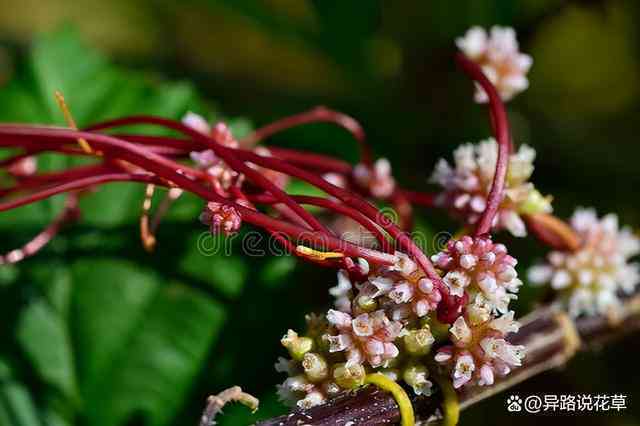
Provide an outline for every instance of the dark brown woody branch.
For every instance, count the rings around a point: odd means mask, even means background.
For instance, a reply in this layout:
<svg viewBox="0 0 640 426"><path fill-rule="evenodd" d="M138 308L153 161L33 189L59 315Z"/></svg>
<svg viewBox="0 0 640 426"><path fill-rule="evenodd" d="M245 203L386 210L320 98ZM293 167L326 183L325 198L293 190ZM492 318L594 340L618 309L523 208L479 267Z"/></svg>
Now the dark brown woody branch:
<svg viewBox="0 0 640 426"><path fill-rule="evenodd" d="M563 365L579 350L597 349L604 344L640 329L640 293L626 299L617 313L604 316L579 318L573 321L565 312L553 307L542 307L535 310L521 320L522 325L518 333L513 334L509 339L511 343L525 345L527 349L527 354L522 366L513 370L508 376L497 380L493 386L468 388L459 393L461 410L505 390L533 376ZM329 402L306 410L296 409L286 415L260 422L256 426L341 425L352 425L367 426L398 423L400 419L399 410L393 398L388 394L372 386L368 386L352 392L345 392ZM430 397L414 397L413 402L416 416L425 425L440 418L440 395L437 393Z"/></svg>

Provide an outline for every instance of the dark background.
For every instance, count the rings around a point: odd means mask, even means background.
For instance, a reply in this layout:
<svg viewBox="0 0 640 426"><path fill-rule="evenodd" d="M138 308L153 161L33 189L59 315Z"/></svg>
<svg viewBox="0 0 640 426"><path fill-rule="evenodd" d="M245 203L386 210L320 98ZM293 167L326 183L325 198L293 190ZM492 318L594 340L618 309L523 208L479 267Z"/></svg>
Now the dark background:
<svg viewBox="0 0 640 426"><path fill-rule="evenodd" d="M0 0L0 111L2 119L60 124L60 115L37 113L49 88L61 83L80 124L112 115L149 111L177 118L188 109L223 112L240 131L321 104L347 112L363 123L376 155L390 158L396 178L406 187L425 191L434 162L463 142L474 142L489 136L486 111L471 101L471 87L453 63L454 40L472 25L510 25L517 29L522 50L534 56L530 89L508 105L516 143L530 143L538 152L534 181L543 194L553 194L555 213L566 218L576 206L595 206L600 213L618 212L622 223L639 227L638 189L640 55L639 42L640 3L633 0L418 1L262 0L237 1L85 0ZM204 256L196 250L196 240L204 228L195 220L199 207L196 200L186 200L160 229L158 251L151 257L140 248L136 226L142 188L134 187L124 199L118 189L88 202L88 219L69 229L40 255L15 268L0 267L0 381L0 423L32 425L195 424L206 396L237 383L264 401L257 417L268 417L284 410L275 400L274 385L284 379L272 369L277 356L284 355L278 340L288 327L302 328L304 312L324 310L328 304L327 287L334 284L335 274L288 258L245 258L238 249L231 258ZM629 408L622 414L545 417L506 413L504 393L463 413L462 424L527 424L640 425L638 335L596 353L580 354L564 370L541 375L512 390L522 396L534 393L627 394ZM130 72L121 78L143 80L145 96L121 106L134 89L122 84L103 90L101 103L83 109L98 83L65 81L86 64L86 57L65 51L68 37ZM326 125L311 125L275 137L272 143L333 154L354 161L355 144L341 131ZM0 247L10 249L38 231L53 206L32 221L26 213L0 215ZM520 273L546 250L532 241L514 241L501 234L521 261ZM456 228L442 212L417 211L421 229L429 233ZM229 407L219 424L248 424L256 419L240 407ZM518 304L523 315L539 292L526 287ZM108 371L99 369L103 353L113 354ZM162 86L176 80L192 83L185 86ZM25 92L39 99L26 101Z"/></svg>

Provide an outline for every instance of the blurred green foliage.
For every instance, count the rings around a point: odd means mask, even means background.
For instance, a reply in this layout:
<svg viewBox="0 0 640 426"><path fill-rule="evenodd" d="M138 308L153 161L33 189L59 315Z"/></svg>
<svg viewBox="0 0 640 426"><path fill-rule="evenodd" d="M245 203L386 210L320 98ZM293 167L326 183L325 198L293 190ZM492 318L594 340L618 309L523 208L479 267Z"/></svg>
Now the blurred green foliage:
<svg viewBox="0 0 640 426"><path fill-rule="evenodd" d="M490 133L485 111L470 102L470 87L452 62L453 39L471 25L515 25L524 50L534 56L530 90L508 105L516 142L532 144L538 151L534 179L542 192L554 194L556 212L566 217L576 205L594 205L600 212L617 211L625 224L640 225L636 188L640 185L638 133L639 37L640 4L633 0L461 0L456 2L299 0L118 0L106 3L95 0L0 0L0 31L7 49L0 49L0 120L63 125L52 91L61 89L80 125L128 114L150 113L178 119L189 109L213 119L228 119L238 137L258 124L323 103L345 111L362 121L377 155L390 157L398 180L410 188L427 189L426 179L438 157L449 155L455 145L484 138ZM328 306L327 286L334 284L335 274L287 257L245 257L235 241L230 257L202 254L203 228L197 221L202 202L186 194L174 206L159 230L157 252L150 256L139 246L137 221L144 190L138 185L112 184L82 199L83 220L68 228L39 255L16 266L0 267L0 425L195 425L207 395L237 384L261 398L261 410L253 416L242 407L230 406L219 420L222 425L243 425L284 411L275 398L274 385L283 379L271 367L282 351L278 340L287 328L302 328L304 313ZM622 416L582 416L581 425L639 425L637 375L633 367L640 350L631 338L625 345L577 358L564 372L545 374L513 390L518 393L629 393L631 408ZM23 244L62 208L62 196L0 215L0 249L7 250ZM354 161L356 146L344 131L325 125L312 125L274 137L276 144L328 153ZM509 424L515 419L505 411L503 395L464 412L463 424ZM456 227L442 215L418 211L418 228L428 236ZM521 271L544 251L533 241L514 241L501 234L521 261ZM520 315L532 307L541 292L525 285L517 305ZM38 165L43 170L58 169L78 162L48 154ZM540 423L536 416L518 416L522 426ZM544 417L549 424L566 424L568 419ZM296 183L293 192L307 193L309 188Z"/></svg>

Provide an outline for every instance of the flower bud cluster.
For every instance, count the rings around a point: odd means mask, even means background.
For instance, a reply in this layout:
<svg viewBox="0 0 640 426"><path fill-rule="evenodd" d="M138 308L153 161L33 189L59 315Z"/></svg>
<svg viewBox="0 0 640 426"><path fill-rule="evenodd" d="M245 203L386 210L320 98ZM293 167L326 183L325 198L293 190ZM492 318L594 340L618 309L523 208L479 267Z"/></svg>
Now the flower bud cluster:
<svg viewBox="0 0 640 426"><path fill-rule="evenodd" d="M413 315L422 318L435 309L442 298L440 292L422 270L417 267L416 263L405 254L400 252L395 252L398 262L392 266L383 266L375 268L364 283L357 285L358 291L354 301L353 311L358 312L366 312L383 306L394 320L407 319Z"/></svg>
<svg viewBox="0 0 640 426"><path fill-rule="evenodd" d="M200 215L200 221L209 226L212 234L224 233L227 236L237 232L240 228L242 223L241 215L235 207L221 203L215 202L208 202Z"/></svg>
<svg viewBox="0 0 640 426"><path fill-rule="evenodd" d="M632 293L640 281L640 264L629 260L640 253L640 240L629 227L620 228L617 215L609 214L599 219L594 209L578 209L571 218L570 225L581 240L581 246L574 252L553 251L548 254L546 262L532 267L529 271L528 278L533 284L548 284L558 292L559 300L572 316L605 314L619 306L621 295Z"/></svg>
<svg viewBox="0 0 640 426"><path fill-rule="evenodd" d="M456 389L467 384L474 384L482 386L493 384L496 376L503 376L509 373L513 367L520 366L524 355L524 346L510 344L505 338L508 333L518 332L519 324L513 320L514 314L512 310L498 318L491 319L488 311L481 313L476 309L463 316L459 317L451 327L449 332L451 337L452 344L441 347L435 355L435 361L450 367L453 381L453 385Z"/></svg>
<svg viewBox="0 0 640 426"><path fill-rule="evenodd" d="M463 144L454 151L454 163L452 167L444 158L437 163L431 181L444 188L435 199L436 205L446 208L455 216L464 220L470 225L477 223L485 209L495 173L498 151L496 140L491 138L476 144ZM505 195L493 224L495 229L506 229L515 236L521 237L526 235L526 227L521 215L552 211L549 197L543 197L529 181L534 169L533 163L536 154L534 149L523 144L518 150L510 155L505 186Z"/></svg>
<svg viewBox="0 0 640 426"><path fill-rule="evenodd" d="M365 374L380 372L411 387L416 394L430 395L432 385L426 365L435 360L449 370L455 387L492 384L495 376L505 375L515 366L519 366L524 353L524 347L510 345L504 336L519 329L508 306L521 284L514 267L517 263L502 244L494 244L488 237L467 237L449 242L446 249L433 257L449 293L460 297L466 304L451 327L438 322L435 310L443 299L442 288L435 285L410 257L400 252L395 253L397 260L392 266L366 265L367 278L361 282L352 282L345 270L338 273L338 285L329 290L336 299L336 309L330 309L322 320L315 317L308 323L308 336L300 337L291 330L282 341L292 357L291 361L280 360L276 368L290 376L279 388L280 397L305 408L321 403L338 391L362 385ZM440 330L442 339L437 343L432 332L433 326ZM438 355L431 355L434 344Z"/></svg>
<svg viewBox="0 0 640 426"><path fill-rule="evenodd" d="M478 64L489 80L493 83L502 99L507 101L528 88L529 82L526 76L533 62L531 56L520 52L515 32L513 28L494 26L489 33L483 28L475 26L469 29L464 36L456 39L456 45L467 57ZM476 86L475 101L479 103L485 103L489 100L487 94L481 87Z"/></svg>
<svg viewBox="0 0 640 426"><path fill-rule="evenodd" d="M331 398L341 391L354 389L363 385L367 374L378 372L382 373L397 381L403 381L414 390L417 395L427 395L431 393L432 382L428 380L429 372L419 357L428 354L434 341L428 325L420 326L416 328L407 328L402 323L389 320L383 311L377 311L371 314L362 314L354 318L343 312L330 310L326 317L307 316L307 336L300 336L290 329L281 342L288 351L291 359L280 358L275 366L277 371L287 374L288 378L277 388L278 395L284 403L304 408L315 406Z"/></svg>
<svg viewBox="0 0 640 426"><path fill-rule="evenodd" d="M361 163L355 166L353 173L354 181L361 187L367 190L373 197L383 199L387 198L392 195L395 188L395 181L392 175L391 165L388 159L384 158L379 158L371 167Z"/></svg>
<svg viewBox="0 0 640 426"><path fill-rule="evenodd" d="M516 294L522 284L515 269L517 260L508 254L506 247L502 244L495 244L490 238L465 236L458 240L450 240L443 251L431 257L435 266L444 272L443 281L449 289L450 293L461 297L466 294L469 303L476 306L483 306L493 313L507 313L510 300L517 298Z"/></svg>

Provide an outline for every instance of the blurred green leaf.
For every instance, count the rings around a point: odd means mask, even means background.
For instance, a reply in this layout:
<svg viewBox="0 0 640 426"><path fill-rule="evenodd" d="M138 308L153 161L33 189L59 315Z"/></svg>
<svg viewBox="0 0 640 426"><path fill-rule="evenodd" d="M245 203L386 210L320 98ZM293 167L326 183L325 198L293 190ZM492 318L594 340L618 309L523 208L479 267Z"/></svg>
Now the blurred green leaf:
<svg viewBox="0 0 640 426"><path fill-rule="evenodd" d="M164 425L170 421L182 404L192 381L199 369L206 353L223 323L224 313L222 307L204 295L181 284L163 282L150 271L141 271L128 262L103 259L78 261L74 266L74 279L78 287L74 301L75 324L82 385L82 394L86 410L85 414L92 425L118 425L136 419L140 423L144 417L150 425Z"/></svg>
<svg viewBox="0 0 640 426"><path fill-rule="evenodd" d="M203 281L215 288L228 297L235 298L239 296L244 286L248 272L248 267L244 260L238 257L230 256L232 247L232 238L226 238L222 235L213 235L206 231L191 236L188 241L186 253L180 264L181 270L189 276Z"/></svg>
<svg viewBox="0 0 640 426"><path fill-rule="evenodd" d="M32 398L26 387L19 383L13 380L10 368L1 357L0 360L0 424L9 426L40 426L42 425L38 419L38 413Z"/></svg>
<svg viewBox="0 0 640 426"><path fill-rule="evenodd" d="M281 256L273 257L267 260L261 270L260 274L261 280L267 287L272 288L279 287L286 284L286 279L294 270L297 264L297 260L294 256L288 255Z"/></svg>
<svg viewBox="0 0 640 426"><path fill-rule="evenodd" d="M22 312L17 329L18 341L40 377L47 383L57 387L66 395L73 398L76 393L76 382L74 370L74 363L69 334L65 322L58 312L55 311L42 299L28 305Z"/></svg>
<svg viewBox="0 0 640 426"><path fill-rule="evenodd" d="M54 97L56 91L62 92L77 123L81 127L95 122L124 116L130 114L150 114L177 119L190 109L201 108L196 92L192 85L183 82L158 84L144 78L138 73L123 70L110 64L99 54L83 45L75 31L68 28L43 37L34 45L24 72L5 89L0 92L0 118L4 120L64 125L64 119ZM135 221L139 214L143 191L140 185L124 184L110 184L81 200L83 220L93 226L111 227ZM63 197L56 197L51 201L46 201L33 207L16 210L17 214L34 214L34 222L41 223L48 221L61 206ZM43 171L60 169L72 163L70 159L55 154L45 154L38 159L39 170ZM162 129L150 129L145 125L146 133L165 134L170 133ZM10 213L3 215L2 222L12 222L18 219Z"/></svg>

